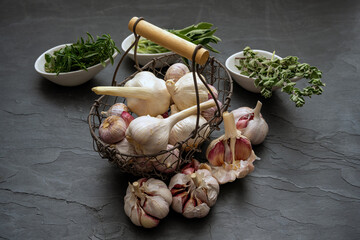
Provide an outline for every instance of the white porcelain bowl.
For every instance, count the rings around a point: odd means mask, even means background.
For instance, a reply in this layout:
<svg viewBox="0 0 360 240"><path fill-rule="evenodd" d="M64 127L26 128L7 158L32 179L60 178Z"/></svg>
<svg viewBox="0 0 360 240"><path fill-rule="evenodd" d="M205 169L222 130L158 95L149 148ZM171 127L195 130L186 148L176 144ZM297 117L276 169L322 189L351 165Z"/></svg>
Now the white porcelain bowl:
<svg viewBox="0 0 360 240"><path fill-rule="evenodd" d="M137 60L139 64L139 65L143 66L155 58L164 56L173 53L171 52L162 53L152 54L137 53ZM125 52L131 45L135 40L135 37L133 33L123 40L123 41L121 46L123 51ZM134 60L134 51L132 48L127 55L133 60ZM173 58L168 59L167 63L169 64L173 64L178 58L175 57ZM157 62L156 66L154 67L158 68L164 66L165 64L160 63L162 62Z"/></svg>
<svg viewBox="0 0 360 240"><path fill-rule="evenodd" d="M239 64L240 63L236 62L236 58L243 57L243 51L231 55L227 60L226 59L225 65L232 77L240 86L247 90L251 92L258 93L260 93L260 88L255 86L254 83L254 79L244 75L240 74L240 72L235 65ZM259 56L263 56L271 60L273 53L267 51L261 50L252 50L257 53L258 53ZM296 77L290 80L294 81L297 81L301 79L301 77ZM279 56L275 55L273 56L278 59L283 59ZM273 87L273 91L281 87Z"/></svg>
<svg viewBox="0 0 360 240"><path fill-rule="evenodd" d="M85 70L80 70L69 72L59 73L59 76L55 73L47 73L44 68L44 64L46 63L45 56L47 53L51 54L59 49L63 48L67 45L72 45L71 44L63 44L52 48L46 51L38 57L36 61L34 66L36 71L41 75L47 79L59 85L66 86L77 86L83 84L91 79L102 70L104 69L104 66L100 63L96 65L90 67ZM116 50L112 57L114 58L119 54ZM110 58L105 61L107 66L110 62Z"/></svg>

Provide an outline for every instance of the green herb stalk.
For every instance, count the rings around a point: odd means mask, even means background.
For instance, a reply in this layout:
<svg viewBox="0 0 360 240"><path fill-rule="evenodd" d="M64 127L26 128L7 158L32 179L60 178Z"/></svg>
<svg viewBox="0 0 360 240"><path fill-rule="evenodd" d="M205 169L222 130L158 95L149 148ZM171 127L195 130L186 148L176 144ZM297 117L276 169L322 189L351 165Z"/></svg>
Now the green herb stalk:
<svg viewBox="0 0 360 240"><path fill-rule="evenodd" d="M103 35L95 40L91 34L87 33L88 37L86 41L81 37L75 44L69 45L54 52L53 55L47 53L45 56L46 63L45 64L45 71L51 73L57 73L74 71L82 69L87 70L87 68L100 63L105 67L105 60L110 59L111 64L115 63L114 62L113 55L116 51L120 52L120 50L116 47L114 42L109 35Z"/></svg>
<svg viewBox="0 0 360 240"><path fill-rule="evenodd" d="M323 91L322 86L326 85L321 81L322 73L319 69L306 63L299 63L297 57L293 56L289 56L282 59L270 59L257 55L257 53L253 52L249 46L243 49L244 57L238 59L240 64L235 66L240 70L240 73L255 79L254 83L256 87L260 87L262 96L268 98L272 96L272 87L281 87L281 91L290 94L290 100L294 102L297 107L302 107L305 103L304 97L310 97L314 94L319 96ZM290 80L295 77L297 77L309 79L309 85L301 90L295 87L296 83Z"/></svg>

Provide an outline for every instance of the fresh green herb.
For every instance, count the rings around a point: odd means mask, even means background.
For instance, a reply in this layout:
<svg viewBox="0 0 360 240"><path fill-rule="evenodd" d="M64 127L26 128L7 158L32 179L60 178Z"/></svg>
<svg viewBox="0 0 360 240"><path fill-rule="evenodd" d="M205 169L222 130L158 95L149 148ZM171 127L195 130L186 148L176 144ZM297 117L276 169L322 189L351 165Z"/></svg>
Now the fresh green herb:
<svg viewBox="0 0 360 240"><path fill-rule="evenodd" d="M87 70L87 68L100 63L105 67L105 60L110 59L111 64L113 64L114 60L112 56L116 51L120 52L118 48L116 47L114 42L109 35L103 35L95 40L91 34L87 33L87 37L88 37L86 41L81 37L75 44L69 45L54 52L53 55L47 54L45 56L46 63L45 64L45 71L51 73L69 72L78 70L83 69Z"/></svg>
<svg viewBox="0 0 360 240"><path fill-rule="evenodd" d="M244 57L238 59L240 64L235 66L240 70L240 73L255 79L254 83L256 87L260 87L262 96L266 98L272 97L272 87L281 87L282 92L288 93L290 96L290 100L296 104L296 107L302 107L305 103L304 96L310 97L314 94L319 95L323 92L322 86L326 85L321 81L322 73L319 69L306 63L299 63L297 57L293 56L289 56L282 59L268 59L258 55L250 49L250 46L243 49ZM290 80L295 77L297 77L309 79L309 85L301 90L295 87L296 83Z"/></svg>
<svg viewBox="0 0 360 240"><path fill-rule="evenodd" d="M182 29L178 30L166 30L180 37L197 45L200 44L209 50L213 52L219 53L220 52L210 46L210 43L217 43L222 40L214 35L217 29L210 29L214 25L206 22L202 22L195 25L192 25ZM138 46L138 53L144 53L148 54L169 52L169 50L147 39L140 39Z"/></svg>

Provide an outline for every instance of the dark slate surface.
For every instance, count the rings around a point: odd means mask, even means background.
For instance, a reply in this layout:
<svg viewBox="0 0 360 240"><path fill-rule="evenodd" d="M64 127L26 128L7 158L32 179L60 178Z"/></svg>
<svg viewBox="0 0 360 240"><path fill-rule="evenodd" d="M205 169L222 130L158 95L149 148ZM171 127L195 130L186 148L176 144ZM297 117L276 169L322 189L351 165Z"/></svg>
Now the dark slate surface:
<svg viewBox="0 0 360 240"><path fill-rule="evenodd" d="M0 81L0 132L0 239L360 239L360 177L359 172L360 136L359 77L360 55L360 1L144 1L15 1L1 0L0 5ZM36 59L42 52L54 46L72 41L87 31L95 35L109 33L118 45L129 33L127 23L134 16L143 16L150 22L164 28L181 28L200 21L209 21L219 28L217 34L223 40L215 47L222 52L214 56L224 64L227 57L249 45L254 49L275 50L279 56L295 55L323 71L323 79L327 85L323 94L306 100L304 108L296 108L280 90L270 99L263 99L259 95L247 92L235 84L231 107L254 106L257 100L263 101L263 114L271 127L266 141L254 149L261 160L255 163L255 171L245 178L222 186L218 201L206 218L188 220L173 212L154 229L147 230L134 226L124 214L123 199L130 176L121 173L93 151L91 138L86 120L91 105L96 97L90 90L93 86L110 84L114 66L108 67L89 82L78 87L68 88L56 85L39 76L33 66ZM134 71L132 60L127 59L120 69L120 76L125 77Z"/></svg>

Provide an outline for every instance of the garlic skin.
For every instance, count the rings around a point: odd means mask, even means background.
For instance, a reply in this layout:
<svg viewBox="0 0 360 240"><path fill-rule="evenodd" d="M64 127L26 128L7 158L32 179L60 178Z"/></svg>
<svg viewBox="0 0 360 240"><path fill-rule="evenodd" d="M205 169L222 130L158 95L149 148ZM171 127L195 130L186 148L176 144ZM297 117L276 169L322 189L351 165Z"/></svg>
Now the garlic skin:
<svg viewBox="0 0 360 240"><path fill-rule="evenodd" d="M233 113L224 112L223 114L225 134L222 136L212 141L208 147L206 153L206 157L211 165L213 176L222 184L233 181L237 178L241 178L253 171L254 167L252 163L256 158L256 156L252 149L252 147L249 139L242 135L240 131L236 129Z"/></svg>
<svg viewBox="0 0 360 240"><path fill-rule="evenodd" d="M202 116L207 120L205 121L210 121L214 116L215 114L218 110L217 106L214 106L214 107L207 109L201 112L201 116ZM220 108L222 107L222 103L218 100L217 101L218 103ZM220 116L219 118L216 118L215 121L217 122L221 120Z"/></svg>
<svg viewBox="0 0 360 240"><path fill-rule="evenodd" d="M110 116L108 117L100 124L99 129L99 136L102 141L109 144L113 144L118 142L124 139L127 126L126 122L121 118L121 117L113 115L115 116Z"/></svg>
<svg viewBox="0 0 360 240"><path fill-rule="evenodd" d="M166 88L165 81L161 79L156 77L152 72L146 71L142 71L138 73L122 87L115 86L99 87L95 87L91 89L97 94L102 94L114 96L126 97L127 105L130 109L134 113L139 116L147 116L145 115L155 116L160 115L167 111L170 105L170 101L171 97L169 93Z"/></svg>
<svg viewBox="0 0 360 240"><path fill-rule="evenodd" d="M165 81L171 79L175 82L179 81L177 80L179 79L187 73L191 72L190 71L188 67L185 64L181 63L175 63L170 66L166 72L164 79Z"/></svg>
<svg viewBox="0 0 360 240"><path fill-rule="evenodd" d="M182 77L176 82L170 79L166 81L166 86L174 102L179 110L183 110L197 104L195 88L194 84L193 73L189 72ZM206 87L202 82L196 73L196 80L198 88L199 98L200 102L204 102L204 101L208 100L208 91Z"/></svg>
<svg viewBox="0 0 360 240"><path fill-rule="evenodd" d="M155 154L163 150L166 150L169 139L170 132L173 126L178 122L187 117L196 113L197 111L197 106L193 106L189 108L175 114L172 114L169 118L161 119L149 116L143 116L136 118L131 122L126 131L126 137L129 142L134 145L135 151L139 154ZM200 111L214 106L215 104L214 100L209 100L200 104Z"/></svg>
<svg viewBox="0 0 360 240"><path fill-rule="evenodd" d="M172 202L172 196L165 183L160 180L152 178L148 179L142 178L137 181L131 184L129 183L124 200L124 210L126 214L135 225L144 227L145 228L151 228L156 227L159 223L159 221L167 216L169 212L169 208Z"/></svg>
<svg viewBox="0 0 360 240"><path fill-rule="evenodd" d="M191 174L187 174L179 173L172 177L169 184L169 188L173 196L172 207L176 212L180 213L187 218L201 218L206 216L209 212L211 207L215 204L220 190L219 185L217 181L211 174L211 172L205 169L200 169Z"/></svg>
<svg viewBox="0 0 360 240"><path fill-rule="evenodd" d="M248 137L253 145L258 145L264 141L268 133L269 129L268 125L262 116L260 112L262 104L259 100L254 109L248 108L247 107L234 110L237 115L236 128L241 131L244 136Z"/></svg>
<svg viewBox="0 0 360 240"><path fill-rule="evenodd" d="M179 150L180 149L175 148L175 149L167 153L158 156L158 162L153 162L154 167L159 171L165 173L169 173L174 172L179 165L181 165L181 158L179 158L180 153ZM167 151L168 151L174 147L173 145L169 144L167 146Z"/></svg>
<svg viewBox="0 0 360 240"><path fill-rule="evenodd" d="M101 113L106 116L108 117L109 116L114 115L121 116L121 115L125 110L125 112L129 112L129 108L123 103L116 103L112 105L108 110L109 111L102 111Z"/></svg>
<svg viewBox="0 0 360 240"><path fill-rule="evenodd" d="M169 141L170 144L174 145L178 142L183 141L188 138L195 128L196 127L197 115L192 115L176 123L173 127L170 132ZM182 149L187 151L193 148L195 148L200 144L208 137L210 130L210 129L207 125L207 127L201 129L198 133L195 138L190 138L187 142L183 144ZM207 123L206 119L200 115L199 118L199 123L198 127L200 128L203 124Z"/></svg>
<svg viewBox="0 0 360 240"><path fill-rule="evenodd" d="M115 149L122 154L121 155L117 154L117 158L127 162L132 160L132 157L128 156L124 156L123 154L132 155L136 155L135 149L134 148L132 144L131 145L125 137L124 139L114 145Z"/></svg>

